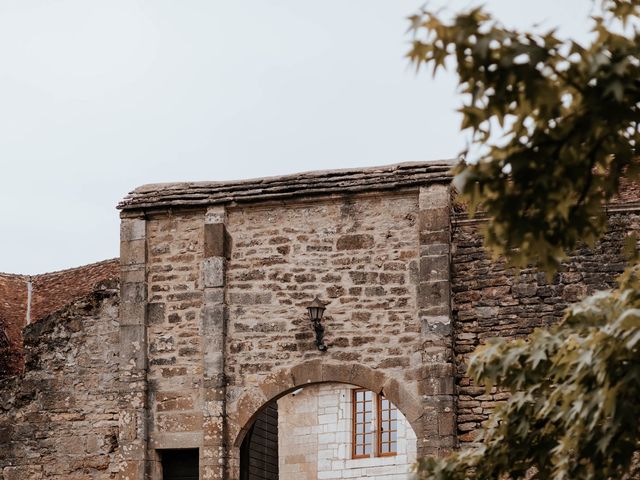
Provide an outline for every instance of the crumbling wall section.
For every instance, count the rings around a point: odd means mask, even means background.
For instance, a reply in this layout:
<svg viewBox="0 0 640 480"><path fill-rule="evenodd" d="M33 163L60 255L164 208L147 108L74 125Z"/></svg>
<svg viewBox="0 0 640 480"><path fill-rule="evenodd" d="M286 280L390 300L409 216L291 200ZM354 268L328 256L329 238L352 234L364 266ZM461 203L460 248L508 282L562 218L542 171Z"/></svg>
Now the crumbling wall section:
<svg viewBox="0 0 640 480"><path fill-rule="evenodd" d="M25 328L23 332L25 349L25 370L21 375L0 381L0 477L5 480L72 479L115 479L116 469L118 419L117 402L118 287L116 281L107 281L97 285L93 292L59 311Z"/></svg>

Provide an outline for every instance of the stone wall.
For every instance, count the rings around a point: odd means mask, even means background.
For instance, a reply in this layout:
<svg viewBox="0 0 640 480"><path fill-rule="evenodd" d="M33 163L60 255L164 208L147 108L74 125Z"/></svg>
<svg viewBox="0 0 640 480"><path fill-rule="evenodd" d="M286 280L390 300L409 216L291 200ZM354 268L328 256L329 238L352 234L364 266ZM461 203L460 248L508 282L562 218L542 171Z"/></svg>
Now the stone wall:
<svg viewBox="0 0 640 480"><path fill-rule="evenodd" d="M263 202L249 205L151 212L143 217L128 213L123 218L123 315L121 323L121 381L135 382L140 398L125 400L136 409L121 414L122 442L132 445L125 469L136 477L143 467L158 473L158 449L199 448L203 478L236 477L239 469L239 448L244 434L263 405L299 385L330 381L352 383L384 394L404 411L419 437L419 447L437 453L453 447L453 369L447 368L451 347L448 296L449 193L446 185L420 189L291 200L284 203ZM317 295L327 303L325 318L327 352L318 351L305 306ZM137 453L148 437L146 454Z"/></svg>
<svg viewBox="0 0 640 480"><path fill-rule="evenodd" d="M115 479L118 468L117 348L118 300L117 284L111 281L99 284L93 292L52 315L26 327L24 331L25 369L24 374L0 381L0 477L6 480L71 479Z"/></svg>
<svg viewBox="0 0 640 480"><path fill-rule="evenodd" d="M502 261L493 261L482 247L482 236L479 232L480 222L468 221L458 217L453 226L452 287L453 316L455 327L455 350L458 367L457 382L458 389L457 418L458 437L462 445L473 445L481 430L481 426L498 403L509 396L494 388L488 395L484 388L473 384L465 372L466 361L475 348L491 337L515 338L527 335L535 328L547 326L559 322L568 304L575 302L596 291L613 287L617 276L626 266L621 250L625 236L631 231L640 232L640 215L632 210L610 214L608 234L592 249L584 247L574 252L551 282L547 282L544 274L531 269L524 269L518 275Z"/></svg>
<svg viewBox="0 0 640 480"><path fill-rule="evenodd" d="M279 420L278 431L280 442L280 480L291 480L354 479L363 478L375 480L407 480L411 466L416 460L416 436L402 413L398 410L398 451L396 456L361 458L353 459L351 446L352 424L352 387L347 385L331 384L309 386L295 395L287 395L278 401ZM374 424L376 413L374 408Z"/></svg>
<svg viewBox="0 0 640 480"><path fill-rule="evenodd" d="M148 323L148 374L151 418L150 429L152 437L162 444L162 437L166 432L181 434L183 446L198 447L201 438L186 440L202 430L202 404L200 392L203 373L202 369L201 314L204 296L199 265L203 258L203 214L186 214L178 217L172 216L154 218L147 222L148 248L148 293L150 305Z"/></svg>
<svg viewBox="0 0 640 480"><path fill-rule="evenodd" d="M396 369L399 379L421 364L419 324L416 318L417 238L416 220L417 200L415 195L354 198L315 204L291 203L287 206L230 210L228 227L233 240L233 254L228 266L229 327L227 376L234 389L250 383L257 384L274 369L312 359L360 363L376 368ZM325 316L327 352L318 351L305 307L317 295L328 303Z"/></svg>

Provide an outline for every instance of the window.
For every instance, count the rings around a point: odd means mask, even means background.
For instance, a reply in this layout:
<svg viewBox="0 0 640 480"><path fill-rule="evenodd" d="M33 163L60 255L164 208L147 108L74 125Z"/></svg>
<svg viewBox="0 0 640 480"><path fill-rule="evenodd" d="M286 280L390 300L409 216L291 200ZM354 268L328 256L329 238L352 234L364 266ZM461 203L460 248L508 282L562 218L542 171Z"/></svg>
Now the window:
<svg viewBox="0 0 640 480"><path fill-rule="evenodd" d="M362 389L353 390L353 429L352 458L362 458L370 456L373 448L373 433L372 429L373 415L373 392Z"/></svg>
<svg viewBox="0 0 640 480"><path fill-rule="evenodd" d="M389 400L380 395L378 397L378 413L377 430L378 434L377 451L378 456L384 456L395 455L397 452L397 409Z"/></svg>
<svg viewBox="0 0 640 480"><path fill-rule="evenodd" d="M391 456L397 454L397 408L382 395L378 395L371 391L363 389L354 389L352 395L353 410L352 417L352 459L370 457L374 451L376 456Z"/></svg>

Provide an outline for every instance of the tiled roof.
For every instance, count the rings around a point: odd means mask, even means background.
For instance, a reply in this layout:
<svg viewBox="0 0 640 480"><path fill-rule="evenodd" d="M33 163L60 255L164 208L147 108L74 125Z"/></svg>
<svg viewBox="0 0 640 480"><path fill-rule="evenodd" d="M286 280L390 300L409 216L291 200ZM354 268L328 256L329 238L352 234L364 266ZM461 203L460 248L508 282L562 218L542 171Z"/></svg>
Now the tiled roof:
<svg viewBox="0 0 640 480"><path fill-rule="evenodd" d="M112 259L71 269L37 275L32 278L33 289L31 307L31 321L35 322L62 308L75 300L88 295L98 282L119 278L119 259Z"/></svg>

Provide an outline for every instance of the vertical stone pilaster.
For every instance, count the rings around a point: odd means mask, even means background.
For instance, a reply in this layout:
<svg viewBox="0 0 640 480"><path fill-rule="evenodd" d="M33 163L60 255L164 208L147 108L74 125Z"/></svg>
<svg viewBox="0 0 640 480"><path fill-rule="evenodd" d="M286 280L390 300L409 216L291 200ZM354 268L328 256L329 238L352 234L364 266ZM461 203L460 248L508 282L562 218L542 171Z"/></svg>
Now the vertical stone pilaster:
<svg viewBox="0 0 640 480"><path fill-rule="evenodd" d="M146 235L146 221L142 218L122 217L121 222L121 245L120 249L121 269L120 323L119 358L120 362L119 375L120 386L119 407L119 444L121 455L119 478L123 480L137 480L145 478L147 458L148 420L147 389L147 307L146 254L147 250Z"/></svg>
<svg viewBox="0 0 640 480"><path fill-rule="evenodd" d="M450 220L451 206L449 185L434 184L420 189L419 198L419 254L418 314L421 324L423 367L422 393L424 402L423 431L423 438L418 440L419 455L444 455L457 445L454 390L455 370L453 351L454 334L451 314L450 295L450 277L451 233Z"/></svg>
<svg viewBox="0 0 640 480"><path fill-rule="evenodd" d="M226 338L227 308L225 301L225 279L226 263L230 253L231 242L226 228L226 213L224 207L211 207L206 212L204 230L204 258L202 266L202 277L204 292L204 302L202 318L203 366L203 442L200 456L201 466L201 478L205 480L221 480L227 478L226 414L225 344Z"/></svg>

